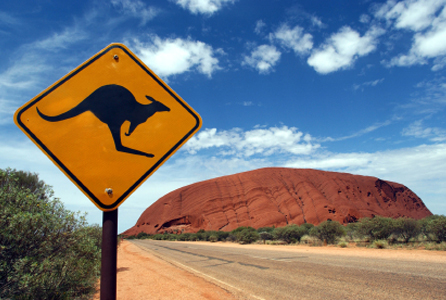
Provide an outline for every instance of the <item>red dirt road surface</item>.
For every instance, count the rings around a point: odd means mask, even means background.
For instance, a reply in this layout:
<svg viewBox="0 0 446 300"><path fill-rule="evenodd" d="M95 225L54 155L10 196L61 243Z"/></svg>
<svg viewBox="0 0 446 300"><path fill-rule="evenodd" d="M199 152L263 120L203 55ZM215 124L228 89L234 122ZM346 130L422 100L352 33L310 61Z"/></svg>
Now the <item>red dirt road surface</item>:
<svg viewBox="0 0 446 300"><path fill-rule="evenodd" d="M124 240L120 245L118 251L117 299L122 300L172 299L185 300L195 300L206 299L210 300L223 299L237 299L229 292L193 274L178 268L158 258L129 242ZM100 300L99 290L93 299Z"/></svg>

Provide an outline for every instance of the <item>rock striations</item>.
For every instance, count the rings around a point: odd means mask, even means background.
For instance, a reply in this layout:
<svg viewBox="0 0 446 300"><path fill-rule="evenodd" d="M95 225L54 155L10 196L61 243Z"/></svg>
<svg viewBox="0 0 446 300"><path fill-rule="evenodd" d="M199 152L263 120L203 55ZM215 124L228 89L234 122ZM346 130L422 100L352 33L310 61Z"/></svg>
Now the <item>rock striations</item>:
<svg viewBox="0 0 446 300"><path fill-rule="evenodd" d="M176 190L164 196L144 211L135 226L123 233L127 235L135 235L141 232L153 234L178 230L185 232L196 232L201 229L230 231L241 226L250 226L256 228L273 225L277 227L293 224L311 223L316 225L328 219L346 224L364 217L372 217L376 215L396 218L404 216L418 219L432 215L420 198L408 188L400 184L382 180L372 177L307 169L266 168L217 178L193 184Z"/></svg>

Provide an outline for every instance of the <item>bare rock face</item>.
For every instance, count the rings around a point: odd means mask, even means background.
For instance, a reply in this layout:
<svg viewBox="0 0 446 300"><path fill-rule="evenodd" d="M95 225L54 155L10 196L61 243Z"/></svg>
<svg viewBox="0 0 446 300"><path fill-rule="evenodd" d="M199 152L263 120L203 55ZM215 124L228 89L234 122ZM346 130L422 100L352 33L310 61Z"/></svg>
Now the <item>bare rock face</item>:
<svg viewBox="0 0 446 300"><path fill-rule="evenodd" d="M230 231L241 226L250 226L256 228L273 225L277 227L294 224L310 223L316 225L328 219L345 224L355 221L363 217L372 217L376 215L388 217L408 217L419 219L432 215L420 198L409 189L401 184L384 181L374 177L356 175L307 169L266 168L217 178L193 184L176 190L164 196L144 211L135 226L123 233L127 235L135 235L141 232L153 234L177 230L185 232L196 232L201 229Z"/></svg>

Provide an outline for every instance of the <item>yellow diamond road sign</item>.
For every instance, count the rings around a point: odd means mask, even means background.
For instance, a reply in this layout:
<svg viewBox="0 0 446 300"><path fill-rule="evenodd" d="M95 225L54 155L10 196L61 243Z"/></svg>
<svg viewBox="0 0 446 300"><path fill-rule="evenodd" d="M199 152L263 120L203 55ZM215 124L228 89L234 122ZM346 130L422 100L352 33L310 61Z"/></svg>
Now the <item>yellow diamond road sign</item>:
<svg viewBox="0 0 446 300"><path fill-rule="evenodd" d="M201 128L201 117L166 84L137 58L127 47L121 44L112 44L48 88L17 110L13 119L19 127L93 202L98 208L104 211L114 210L162 164L191 137Z"/></svg>

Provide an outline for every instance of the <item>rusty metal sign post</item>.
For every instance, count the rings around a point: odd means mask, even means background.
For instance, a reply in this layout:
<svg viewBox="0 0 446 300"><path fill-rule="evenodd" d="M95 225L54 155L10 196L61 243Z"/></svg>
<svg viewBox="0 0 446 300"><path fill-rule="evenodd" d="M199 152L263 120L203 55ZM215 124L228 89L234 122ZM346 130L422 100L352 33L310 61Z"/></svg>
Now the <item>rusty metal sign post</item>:
<svg viewBox="0 0 446 300"><path fill-rule="evenodd" d="M36 96L17 110L14 116L15 123L49 158L103 213L102 259L101 272L101 300L116 300L116 283L118 207L150 176L199 130L202 124L201 117L178 95L123 44L111 44Z"/></svg>

